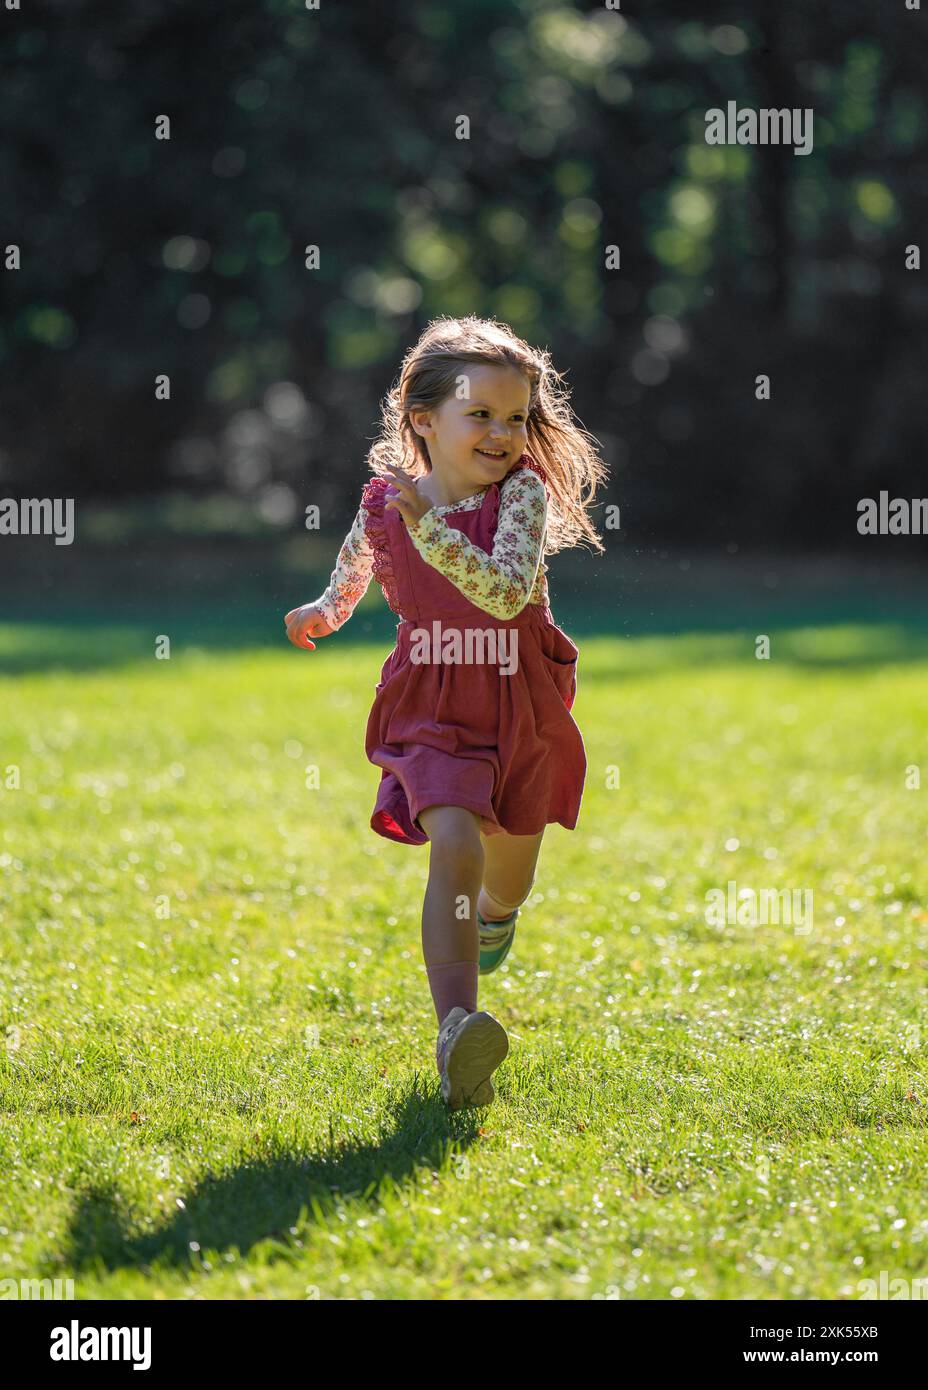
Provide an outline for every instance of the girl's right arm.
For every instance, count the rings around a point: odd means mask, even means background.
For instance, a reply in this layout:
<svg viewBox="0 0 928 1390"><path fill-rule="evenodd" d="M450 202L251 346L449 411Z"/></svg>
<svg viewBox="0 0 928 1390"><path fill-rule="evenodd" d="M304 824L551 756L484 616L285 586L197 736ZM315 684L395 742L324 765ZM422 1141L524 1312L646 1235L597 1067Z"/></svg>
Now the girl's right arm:
<svg viewBox="0 0 928 1390"><path fill-rule="evenodd" d="M285 618L289 641L306 650L308 637L329 635L340 628L349 618L369 586L373 571L373 555L365 529L366 511L362 505L359 509L351 528L341 547L327 587L319 598L291 611Z"/></svg>

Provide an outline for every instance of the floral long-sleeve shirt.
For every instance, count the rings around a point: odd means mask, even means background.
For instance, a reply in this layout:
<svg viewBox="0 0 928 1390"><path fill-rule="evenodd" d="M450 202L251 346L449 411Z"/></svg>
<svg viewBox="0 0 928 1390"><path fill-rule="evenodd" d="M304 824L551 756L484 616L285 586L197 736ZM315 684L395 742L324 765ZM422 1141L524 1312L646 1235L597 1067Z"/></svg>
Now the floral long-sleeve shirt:
<svg viewBox="0 0 928 1390"><path fill-rule="evenodd" d="M444 520L445 514L479 508L486 489L456 502L430 508L415 525L407 525L408 533L419 555L455 585L475 605L501 620L513 617L528 603L548 604L547 568L542 556L547 516L546 487L537 474L527 468L511 473L500 485L500 504L492 554L488 553ZM328 587L312 604L321 611L329 627L336 630L345 623L368 589L373 572L373 555L366 529L367 511L362 503L338 554Z"/></svg>

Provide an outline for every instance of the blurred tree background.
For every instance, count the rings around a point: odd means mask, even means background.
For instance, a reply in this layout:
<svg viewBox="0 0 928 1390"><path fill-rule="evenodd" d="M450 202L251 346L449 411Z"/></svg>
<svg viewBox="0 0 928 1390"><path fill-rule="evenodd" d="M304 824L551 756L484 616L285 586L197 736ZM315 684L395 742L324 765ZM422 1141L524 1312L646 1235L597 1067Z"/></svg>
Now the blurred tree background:
<svg viewBox="0 0 928 1390"><path fill-rule="evenodd" d="M305 6L302 0L130 1L123 5L59 0L3 13L2 246L20 246L21 269L4 268L0 361L0 495L63 495L121 505L180 529L302 534L304 506L320 504L324 525L340 536L356 506L382 397L419 330L435 314L493 314L552 352L613 472L605 501L621 504L623 540L823 548L855 545L858 497L923 495L926 287L904 255L928 227L927 14L893 3L789 0L763 5L626 0L619 10L581 0L422 0ZM751 107L814 109L814 150L705 144L705 111L733 100ZM771 375L772 400L754 398L758 373ZM320 246L321 268L306 269L306 246ZM621 269L606 269L606 246L620 247ZM171 378L171 400L155 399L160 374ZM470 118L470 140L454 138L458 116ZM155 138L160 116L170 117L170 140Z"/></svg>

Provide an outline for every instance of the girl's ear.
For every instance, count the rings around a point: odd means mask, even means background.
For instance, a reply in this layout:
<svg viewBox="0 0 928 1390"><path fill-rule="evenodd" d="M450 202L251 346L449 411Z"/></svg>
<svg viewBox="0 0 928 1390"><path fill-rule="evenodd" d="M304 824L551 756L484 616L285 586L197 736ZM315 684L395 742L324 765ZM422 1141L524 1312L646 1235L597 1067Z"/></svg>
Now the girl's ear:
<svg viewBox="0 0 928 1390"><path fill-rule="evenodd" d="M431 411L420 408L409 411L409 421L415 433L424 438L433 434L432 415Z"/></svg>

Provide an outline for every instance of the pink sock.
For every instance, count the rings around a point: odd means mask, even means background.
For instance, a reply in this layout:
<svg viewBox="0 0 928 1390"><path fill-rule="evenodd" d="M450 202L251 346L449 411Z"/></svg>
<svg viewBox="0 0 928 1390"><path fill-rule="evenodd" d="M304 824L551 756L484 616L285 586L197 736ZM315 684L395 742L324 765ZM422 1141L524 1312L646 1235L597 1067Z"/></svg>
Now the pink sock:
<svg viewBox="0 0 928 1390"><path fill-rule="evenodd" d="M429 984L439 1025L454 1007L461 1006L469 1012L475 1012L477 1007L478 979L478 961L459 961L426 967Z"/></svg>

